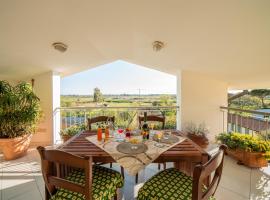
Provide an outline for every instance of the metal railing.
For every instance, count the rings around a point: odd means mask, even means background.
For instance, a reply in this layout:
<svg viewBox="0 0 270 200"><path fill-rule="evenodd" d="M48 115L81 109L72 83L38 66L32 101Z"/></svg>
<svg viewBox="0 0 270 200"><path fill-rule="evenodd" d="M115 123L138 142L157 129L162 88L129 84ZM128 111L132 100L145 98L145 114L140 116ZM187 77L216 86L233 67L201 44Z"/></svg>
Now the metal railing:
<svg viewBox="0 0 270 200"><path fill-rule="evenodd" d="M64 129L76 124L77 125L83 124L87 126L87 119L103 115L108 116L115 116L115 126L123 128L128 127L134 129L139 127L138 117L143 115L144 112L147 112L147 115L165 116L165 129L176 129L177 125L176 118L179 107L177 106L164 106L142 107L141 106L135 107L109 107L103 106L101 107L60 107L54 110L54 122L59 121L54 126L59 128L54 128L54 142L57 143L60 138L59 133L59 129ZM158 128L162 125L156 122L155 126Z"/></svg>
<svg viewBox="0 0 270 200"><path fill-rule="evenodd" d="M223 113L223 131L232 132L237 132L254 135L255 134L266 134L269 132L270 126L270 113L266 112L257 111L251 110L245 110L237 108L221 107L220 108Z"/></svg>

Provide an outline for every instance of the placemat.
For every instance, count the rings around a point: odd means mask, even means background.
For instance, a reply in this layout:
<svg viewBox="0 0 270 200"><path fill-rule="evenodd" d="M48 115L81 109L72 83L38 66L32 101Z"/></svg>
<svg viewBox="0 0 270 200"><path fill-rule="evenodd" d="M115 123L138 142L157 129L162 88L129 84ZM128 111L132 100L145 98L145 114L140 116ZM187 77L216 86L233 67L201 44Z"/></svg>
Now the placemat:
<svg viewBox="0 0 270 200"><path fill-rule="evenodd" d="M148 140L143 143L147 145L147 151L143 153L137 154L126 154L122 153L117 150L117 145L123 142L117 142L112 138L105 142L101 142L97 140L97 136L93 135L95 136L92 136L86 137L86 139L105 151L113 157L117 163L119 163L125 170L129 175L135 176L140 170L144 169L147 165L151 163L157 158L164 152L168 150L174 146L184 141L185 139L184 137L180 136L175 136L179 138L179 141L175 143L171 144L164 144L164 147L161 148L154 145L158 142L152 140Z"/></svg>

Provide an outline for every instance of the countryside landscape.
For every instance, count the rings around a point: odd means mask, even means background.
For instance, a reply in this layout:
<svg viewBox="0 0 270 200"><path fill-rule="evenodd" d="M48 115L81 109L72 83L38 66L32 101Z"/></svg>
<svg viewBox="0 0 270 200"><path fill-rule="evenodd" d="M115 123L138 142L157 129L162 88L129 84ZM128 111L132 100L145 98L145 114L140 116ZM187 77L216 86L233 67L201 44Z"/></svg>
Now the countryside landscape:
<svg viewBox="0 0 270 200"><path fill-rule="evenodd" d="M160 109L157 107L168 106L176 107L176 95L168 94L130 94L108 95L110 94L103 95L99 88L95 88L93 94L94 95L61 95L61 107L64 107L65 109L62 113L62 117L67 120L62 124L70 123L72 124L77 123L79 118L79 123L82 123L80 119L86 115L86 117L93 117L101 115L115 116L115 123L117 127L123 127L121 128L129 127L134 129L138 128L138 124L137 120L138 116L143 115L144 110L121 108L122 107L151 107L146 111L150 114L165 116L166 121L165 124L165 128L176 128L176 108L166 109ZM72 108L77 107L79 108L75 110L70 110L67 108ZM156 128L159 128L160 124L156 124ZM77 120L73 121L75 115ZM120 107L119 109L115 109L115 107ZM94 109L88 107L96 107ZM114 109L110 109L111 106ZM82 108L88 108L85 110Z"/></svg>
<svg viewBox="0 0 270 200"><path fill-rule="evenodd" d="M147 113L156 115L165 116L165 128L176 128L176 117L177 109L174 107L177 106L176 94L102 94L102 91L98 88L94 88L92 92L89 92L89 95L61 95L61 106L64 110L62 111L63 127L64 128L73 124L84 123L86 118L89 118L101 115L115 116L116 120L115 124L118 127L123 127L138 128L138 121L137 123L138 116L142 116L145 110L134 108L135 107L143 107L152 108L147 110ZM255 110L269 112L270 98L269 99L270 94L269 90L253 90L237 98L230 100L233 94L228 94L229 103L229 107L235 108L239 108L247 110ZM173 108L163 109L158 107L168 106ZM156 128L160 128L160 124L156 124ZM70 108L77 108L71 110ZM241 115L247 115L242 113L241 113Z"/></svg>

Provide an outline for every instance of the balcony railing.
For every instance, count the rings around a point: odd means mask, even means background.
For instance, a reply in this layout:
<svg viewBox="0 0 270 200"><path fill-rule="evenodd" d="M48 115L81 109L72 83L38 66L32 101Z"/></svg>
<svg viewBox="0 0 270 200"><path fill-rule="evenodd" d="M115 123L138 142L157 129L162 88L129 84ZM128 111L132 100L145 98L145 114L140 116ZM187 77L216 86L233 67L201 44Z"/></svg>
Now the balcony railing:
<svg viewBox="0 0 270 200"><path fill-rule="evenodd" d="M270 113L251 110L246 110L235 108L224 107L220 107L222 112L223 112L223 131L233 132L237 132L249 134L253 134L251 135L265 133L269 132L270 126ZM227 114L227 118L225 117L225 113Z"/></svg>
<svg viewBox="0 0 270 200"><path fill-rule="evenodd" d="M145 107L107 107L103 106L101 107L63 107L57 108L54 112L54 120L55 122L57 117L60 118L60 127L56 128L57 124L54 125L54 142L58 143L60 139L59 133L59 129L64 129L71 126L76 124L78 125L83 124L87 125L87 119L103 115L108 116L115 116L115 126L118 127L125 128L123 127L138 128L139 126L138 117L143 115L144 112L147 112L147 115L165 116L165 129L176 129L177 124L176 121L177 110L180 108L177 106L167 106ZM158 128L162 125L156 122L155 127Z"/></svg>

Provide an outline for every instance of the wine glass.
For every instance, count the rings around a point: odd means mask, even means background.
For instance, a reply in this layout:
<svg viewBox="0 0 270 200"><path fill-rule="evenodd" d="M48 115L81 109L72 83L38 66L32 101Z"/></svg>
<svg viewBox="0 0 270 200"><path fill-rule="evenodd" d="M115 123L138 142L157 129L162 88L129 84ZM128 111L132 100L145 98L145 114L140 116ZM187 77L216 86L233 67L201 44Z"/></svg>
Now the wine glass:
<svg viewBox="0 0 270 200"><path fill-rule="evenodd" d="M163 136L163 132L159 132L156 134L157 140L158 138L158 143L157 143L154 145L160 148L164 147L165 145L161 143L161 140Z"/></svg>
<svg viewBox="0 0 270 200"><path fill-rule="evenodd" d="M154 127L154 123L150 123L149 126L150 130L151 129L149 134L150 138L152 138L154 134L154 129L153 131Z"/></svg>
<svg viewBox="0 0 270 200"><path fill-rule="evenodd" d="M154 127L154 123L150 123L150 125L149 125L152 131L153 131Z"/></svg>

